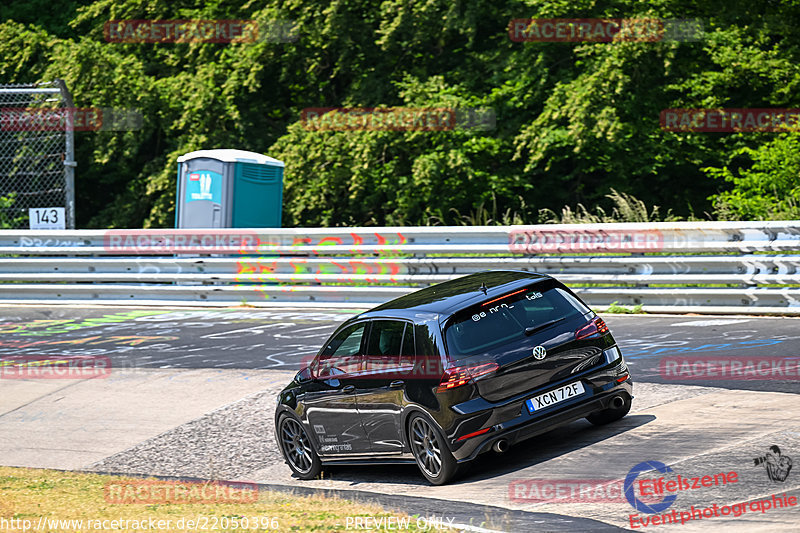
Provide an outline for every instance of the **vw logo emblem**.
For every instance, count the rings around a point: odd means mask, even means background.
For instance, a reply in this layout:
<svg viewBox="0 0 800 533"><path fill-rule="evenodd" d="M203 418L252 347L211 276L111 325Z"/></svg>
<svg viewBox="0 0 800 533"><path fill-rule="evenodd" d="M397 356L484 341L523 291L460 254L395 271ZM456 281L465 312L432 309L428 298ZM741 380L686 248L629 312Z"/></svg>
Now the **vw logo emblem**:
<svg viewBox="0 0 800 533"><path fill-rule="evenodd" d="M533 350L533 355L535 359L540 360L544 359L546 355L546 350L543 346L539 345L540 346L536 346Z"/></svg>

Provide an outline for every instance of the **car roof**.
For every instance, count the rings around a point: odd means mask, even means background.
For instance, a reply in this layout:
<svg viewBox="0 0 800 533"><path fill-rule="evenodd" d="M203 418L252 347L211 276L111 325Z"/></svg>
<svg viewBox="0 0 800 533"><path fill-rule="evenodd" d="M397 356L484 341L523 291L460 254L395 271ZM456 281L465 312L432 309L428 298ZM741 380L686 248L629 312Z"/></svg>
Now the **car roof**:
<svg viewBox="0 0 800 533"><path fill-rule="evenodd" d="M422 289L389 301L359 315L358 318L375 318L379 317L400 318L413 318L416 313L432 313L441 315L445 318L462 309L504 294L517 288L528 285L533 282L552 278L548 275L530 272L503 270L479 272L441 283ZM485 284L486 294L480 288Z"/></svg>

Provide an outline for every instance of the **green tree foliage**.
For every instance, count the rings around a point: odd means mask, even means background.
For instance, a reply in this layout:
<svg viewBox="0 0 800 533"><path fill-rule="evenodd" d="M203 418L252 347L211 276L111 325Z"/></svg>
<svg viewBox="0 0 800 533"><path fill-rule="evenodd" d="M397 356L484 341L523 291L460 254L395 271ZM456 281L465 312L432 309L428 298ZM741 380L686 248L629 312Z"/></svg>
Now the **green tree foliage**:
<svg viewBox="0 0 800 533"><path fill-rule="evenodd" d="M26 218L23 216L14 217L14 206L17 194L13 192L5 196L0 196L0 229L9 229L16 228L21 221Z"/></svg>
<svg viewBox="0 0 800 533"><path fill-rule="evenodd" d="M69 23L76 15L79 8L88 4L92 0L60 0L56 3L51 0L30 0L14 1L10 0L0 5L0 22L11 20L22 23L36 25L44 29L49 33L61 37L72 37L76 36Z"/></svg>
<svg viewBox="0 0 800 533"><path fill-rule="evenodd" d="M291 223L319 225L362 224L411 224L426 220L435 215L449 223L459 216L442 207L465 211L490 199L493 191L507 197L525 186L516 182L507 162L511 157L511 146L500 139L472 131L338 131L317 131L305 129L302 123L294 123L274 147L274 155L286 161L288 179L286 184L287 214ZM423 83L410 78L398 83L402 108L463 108L486 104L470 98L462 87L447 87L442 77L434 77Z"/></svg>
<svg viewBox="0 0 800 533"><path fill-rule="evenodd" d="M733 189L713 196L715 210L723 220L767 220L800 219L800 135L793 133L780 135L781 136L754 149L742 148L738 154L748 159L751 165L733 170L729 167L704 169L711 176L733 183Z"/></svg>
<svg viewBox="0 0 800 533"><path fill-rule="evenodd" d="M177 156L196 149L229 147L265 153L287 162L284 225L411 224L497 220L536 222L544 208L551 218L568 206L602 218L624 216L613 197L629 199L630 216L660 217L645 205L660 205L669 216L774 217L792 213L787 199L797 192L797 171L791 179L793 137L774 134L668 132L659 127L659 113L665 108L746 107L799 107L800 7L795 1L658 0L645 3L634 0L425 1L383 0L270 0L189 2L185 0L53 0L46 4L14 2L0 11L0 83L15 83L64 78L78 105L139 109L145 120L140 131L77 133L77 199L79 227L165 227L173 224ZM705 30L700 41L585 43L511 42L506 31L511 18L586 18L590 17L700 19ZM304 107L490 107L497 115L495 130L322 132L305 129L300 119ZM217 43L117 43L104 40L103 23L115 19L242 19L294 21L298 38L295 42Z"/></svg>

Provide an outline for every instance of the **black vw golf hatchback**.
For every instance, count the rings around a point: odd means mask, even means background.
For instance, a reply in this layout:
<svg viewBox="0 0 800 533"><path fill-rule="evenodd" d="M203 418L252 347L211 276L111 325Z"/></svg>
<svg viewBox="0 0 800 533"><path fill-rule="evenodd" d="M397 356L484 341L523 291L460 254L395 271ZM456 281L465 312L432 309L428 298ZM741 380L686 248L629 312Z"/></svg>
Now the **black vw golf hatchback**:
<svg viewBox="0 0 800 533"><path fill-rule="evenodd" d="M621 353L607 325L564 285L548 275L511 271L488 271L465 276L408 294L352 318L340 326L315 357L279 395L275 421L277 439L286 462L300 479L313 479L325 465L339 464L416 462L423 475L433 484L445 484L466 464L488 450L502 454L510 445L584 417L594 424L605 424L623 418L631 407L633 383Z"/></svg>

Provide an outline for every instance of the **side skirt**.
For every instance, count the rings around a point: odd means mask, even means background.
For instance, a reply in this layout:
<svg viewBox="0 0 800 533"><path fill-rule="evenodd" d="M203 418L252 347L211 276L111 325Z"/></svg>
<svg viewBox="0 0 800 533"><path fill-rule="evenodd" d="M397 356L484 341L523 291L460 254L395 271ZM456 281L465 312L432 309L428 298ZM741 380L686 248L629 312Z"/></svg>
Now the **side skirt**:
<svg viewBox="0 0 800 533"><path fill-rule="evenodd" d="M323 465L362 465L366 463L371 464L384 464L388 465L397 464L415 464L415 458L410 454L403 454L401 455L393 454L390 456L368 455L364 455L341 457L319 457Z"/></svg>

